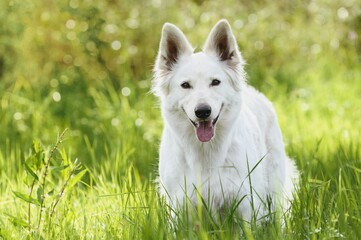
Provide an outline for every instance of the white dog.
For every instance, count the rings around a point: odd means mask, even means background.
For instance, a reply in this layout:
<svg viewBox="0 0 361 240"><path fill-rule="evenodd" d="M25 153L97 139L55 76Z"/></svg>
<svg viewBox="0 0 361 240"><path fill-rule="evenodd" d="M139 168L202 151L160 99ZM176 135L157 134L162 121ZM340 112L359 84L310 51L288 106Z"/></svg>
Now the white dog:
<svg viewBox="0 0 361 240"><path fill-rule="evenodd" d="M159 179L161 191L171 206L177 208L189 200L196 205L200 195L211 210L216 211L235 203L242 218L248 221L261 219L269 214L269 205L274 211L278 205L284 210L287 208L298 173L293 163L286 155L281 133L273 106L262 94L246 84L243 59L238 49L235 38L227 21L222 19L212 29L201 52L196 53L182 32L174 25L166 23L163 27L159 50L154 69L153 92L160 98L164 126L159 155Z"/></svg>

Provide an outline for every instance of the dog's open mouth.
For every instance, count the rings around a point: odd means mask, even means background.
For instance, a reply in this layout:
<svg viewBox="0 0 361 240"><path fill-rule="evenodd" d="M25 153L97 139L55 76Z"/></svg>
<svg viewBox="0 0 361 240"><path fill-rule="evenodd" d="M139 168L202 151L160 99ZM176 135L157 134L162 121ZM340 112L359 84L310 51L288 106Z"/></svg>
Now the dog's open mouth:
<svg viewBox="0 0 361 240"><path fill-rule="evenodd" d="M218 120L219 116L219 114L215 119L211 120L207 120L196 122L190 120L196 129L196 134L198 139L202 142L206 142L210 141L213 137L215 132L215 126Z"/></svg>

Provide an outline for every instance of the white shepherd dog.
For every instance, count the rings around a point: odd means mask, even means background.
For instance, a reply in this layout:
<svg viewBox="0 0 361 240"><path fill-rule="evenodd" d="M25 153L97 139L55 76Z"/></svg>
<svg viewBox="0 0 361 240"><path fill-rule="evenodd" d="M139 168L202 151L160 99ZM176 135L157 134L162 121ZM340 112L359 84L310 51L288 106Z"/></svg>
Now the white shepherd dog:
<svg viewBox="0 0 361 240"><path fill-rule="evenodd" d="M212 29L201 52L196 53L180 29L169 23L164 23L159 50L154 69L153 92L160 98L164 126L159 155L159 181L161 194L164 195L170 205L175 208L179 207L189 200L196 206L201 196L208 208L216 212L235 203L239 214L246 221L258 220L269 215L271 206L272 211L280 206L283 211L287 210L298 172L293 163L286 155L280 129L274 109L270 101L263 95L247 84L245 79L244 62L229 24L226 20L221 20Z"/></svg>

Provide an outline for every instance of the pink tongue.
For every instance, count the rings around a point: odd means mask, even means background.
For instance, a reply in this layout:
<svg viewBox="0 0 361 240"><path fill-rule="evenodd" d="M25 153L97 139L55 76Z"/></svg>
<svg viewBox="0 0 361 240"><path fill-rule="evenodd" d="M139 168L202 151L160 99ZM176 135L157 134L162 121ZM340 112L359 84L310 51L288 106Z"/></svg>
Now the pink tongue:
<svg viewBox="0 0 361 240"><path fill-rule="evenodd" d="M214 135L214 128L212 122L213 121L205 121L203 122L199 122L199 124L197 128L196 127L196 132L198 139L202 142L207 142L211 140Z"/></svg>

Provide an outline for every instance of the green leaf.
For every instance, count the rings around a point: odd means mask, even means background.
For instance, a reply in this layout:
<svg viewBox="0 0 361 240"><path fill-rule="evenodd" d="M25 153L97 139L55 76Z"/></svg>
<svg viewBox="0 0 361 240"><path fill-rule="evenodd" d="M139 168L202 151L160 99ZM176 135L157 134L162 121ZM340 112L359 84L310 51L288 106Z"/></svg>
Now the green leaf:
<svg viewBox="0 0 361 240"><path fill-rule="evenodd" d="M18 226L27 227L29 226L27 222L27 221L24 220L17 217L11 215L7 213L5 213L10 219L10 220L14 225Z"/></svg>
<svg viewBox="0 0 361 240"><path fill-rule="evenodd" d="M33 151L36 153L44 152L43 151L41 144L39 140L34 140L33 143Z"/></svg>
<svg viewBox="0 0 361 240"><path fill-rule="evenodd" d="M26 159L25 163L30 167L35 167L36 165L36 160L37 162L36 155L37 154L34 154L30 156Z"/></svg>
<svg viewBox="0 0 361 240"><path fill-rule="evenodd" d="M27 185L25 186L31 187L36 181L33 176L32 176L29 174L28 174L24 177L23 182Z"/></svg>
<svg viewBox="0 0 361 240"><path fill-rule="evenodd" d="M37 167L38 170L40 168L42 163L44 162L44 158L45 156L44 152L38 152L40 153L36 153L35 156L36 161L35 163Z"/></svg>
<svg viewBox="0 0 361 240"><path fill-rule="evenodd" d="M43 199L43 194L44 192L42 187L40 185L37 190L37 201L40 203L42 203Z"/></svg>
<svg viewBox="0 0 361 240"><path fill-rule="evenodd" d="M14 191L12 192L16 195L15 196L29 203L34 204L38 206L40 206L40 202L38 200L27 195L19 192Z"/></svg>
<svg viewBox="0 0 361 240"><path fill-rule="evenodd" d="M52 172L53 171L61 171L69 167L69 165L59 165L61 166L57 166L51 167Z"/></svg>
<svg viewBox="0 0 361 240"><path fill-rule="evenodd" d="M67 188L70 189L76 184L79 182L80 182L81 179L87 171L87 169L86 169L84 170L83 170L78 173L73 177L69 180Z"/></svg>
<svg viewBox="0 0 361 240"><path fill-rule="evenodd" d="M27 163L27 165L33 169L38 169L40 168L42 163L43 163L44 155L44 151L41 146L40 143L35 143L35 141L34 140L33 147L33 154L27 158L25 162Z"/></svg>
<svg viewBox="0 0 361 240"><path fill-rule="evenodd" d="M55 191L54 190L53 188L52 190L47 193L47 195L52 196L53 196Z"/></svg>
<svg viewBox="0 0 361 240"><path fill-rule="evenodd" d="M24 163L26 172L30 174L34 179L39 180L38 176L36 174L26 162Z"/></svg>

